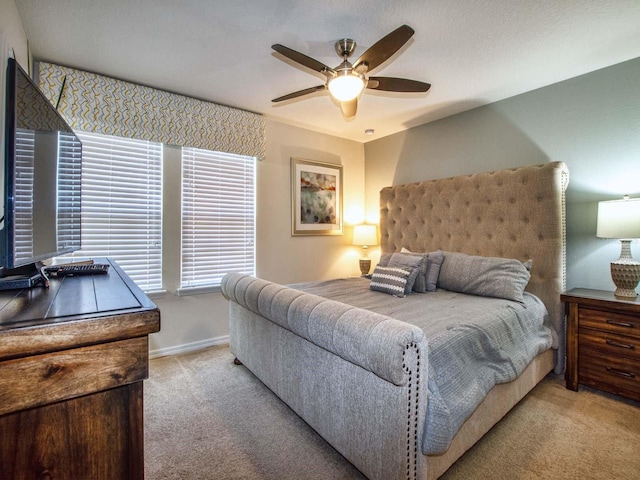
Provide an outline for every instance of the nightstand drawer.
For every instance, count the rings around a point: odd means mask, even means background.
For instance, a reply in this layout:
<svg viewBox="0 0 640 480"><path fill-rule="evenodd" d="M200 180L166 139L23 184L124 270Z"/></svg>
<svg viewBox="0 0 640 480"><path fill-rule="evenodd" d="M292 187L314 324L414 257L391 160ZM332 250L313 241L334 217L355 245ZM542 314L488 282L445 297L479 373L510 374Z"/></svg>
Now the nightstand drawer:
<svg viewBox="0 0 640 480"><path fill-rule="evenodd" d="M621 394L626 394L632 398L640 399L640 362L622 357L603 357L593 350L582 348L581 344L579 351L579 377L580 383L616 393Z"/></svg>
<svg viewBox="0 0 640 480"><path fill-rule="evenodd" d="M632 337L640 338L640 319L636 316L622 314L611 312L607 312L585 308L580 308L579 317L579 327L586 328L596 329Z"/></svg>
<svg viewBox="0 0 640 480"><path fill-rule="evenodd" d="M579 346L585 348L594 349L609 355L630 357L629 358L637 360L640 365L640 339L613 334L606 332L584 329L580 329L579 334Z"/></svg>

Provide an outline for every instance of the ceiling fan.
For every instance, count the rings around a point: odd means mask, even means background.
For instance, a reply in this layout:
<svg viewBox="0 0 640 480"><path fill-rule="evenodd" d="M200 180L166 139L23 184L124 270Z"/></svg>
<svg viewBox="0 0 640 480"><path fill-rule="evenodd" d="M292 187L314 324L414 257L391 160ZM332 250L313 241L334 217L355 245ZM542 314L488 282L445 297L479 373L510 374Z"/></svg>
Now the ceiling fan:
<svg viewBox="0 0 640 480"><path fill-rule="evenodd" d="M403 25L381 39L367 50L352 64L348 59L356 48L356 41L346 38L337 41L335 45L336 52L343 58L343 62L335 68L331 68L316 60L280 44L271 45L274 50L295 62L322 74L328 77L325 84L298 91L273 99L272 102L280 102L326 90L340 103L342 112L345 117L352 117L356 115L358 97L365 88L382 91L399 92L427 92L431 85L423 82L401 78L368 76L368 73L378 67L400 49L414 35L414 30L407 25Z"/></svg>

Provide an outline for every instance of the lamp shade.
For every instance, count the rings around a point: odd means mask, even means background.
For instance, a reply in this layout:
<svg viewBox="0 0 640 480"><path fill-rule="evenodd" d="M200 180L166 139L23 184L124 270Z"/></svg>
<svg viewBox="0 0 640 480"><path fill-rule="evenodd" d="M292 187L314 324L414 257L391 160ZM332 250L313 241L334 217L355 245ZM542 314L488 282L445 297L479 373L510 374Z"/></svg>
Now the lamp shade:
<svg viewBox="0 0 640 480"><path fill-rule="evenodd" d="M377 229L376 225L366 224L363 224L354 226L353 235L353 245L368 246L377 245Z"/></svg>
<svg viewBox="0 0 640 480"><path fill-rule="evenodd" d="M340 74L328 82L328 87L332 95L339 101L349 101L359 96L364 87L364 81L360 76L349 74Z"/></svg>
<svg viewBox="0 0 640 480"><path fill-rule="evenodd" d="M622 199L624 200L605 201L599 202L598 206L597 229L597 237L605 238L628 239L640 238L640 199Z"/></svg>

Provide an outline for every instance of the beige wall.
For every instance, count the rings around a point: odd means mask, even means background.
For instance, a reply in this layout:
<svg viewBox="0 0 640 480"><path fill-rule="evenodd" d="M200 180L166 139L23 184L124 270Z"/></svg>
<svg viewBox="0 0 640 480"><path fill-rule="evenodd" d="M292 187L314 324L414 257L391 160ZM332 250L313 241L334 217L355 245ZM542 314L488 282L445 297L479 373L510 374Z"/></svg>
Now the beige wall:
<svg viewBox="0 0 640 480"><path fill-rule="evenodd" d="M14 57L25 70L29 71L29 62L28 55L27 38L21 23L14 0L0 0L0 49L2 61L0 65L0 141L1 151L0 158L4 158L5 109L6 85L6 76L7 58ZM4 196L2 193L4 182L4 168L0 168L0 199ZM3 209L2 201L0 200L0 207Z"/></svg>
<svg viewBox="0 0 640 480"><path fill-rule="evenodd" d="M0 46L3 60L1 77L4 83L6 66L5 59L11 57L16 58L24 69L28 71L28 48L26 35L17 11L16 5L14 0L0 0ZM2 82L2 101L4 101L4 92L5 86ZM4 123L4 114L2 120Z"/></svg>
<svg viewBox="0 0 640 480"><path fill-rule="evenodd" d="M357 258L361 252L349 244L352 232L350 226L364 220L364 144L272 121L267 121L267 156L258 166L258 177L257 272L259 276L280 283L289 283L331 278L359 273ZM343 165L343 179L345 223L344 236L291 236L290 157L296 157Z"/></svg>
<svg viewBox="0 0 640 480"><path fill-rule="evenodd" d="M378 191L384 186L517 166L558 161L566 161L570 170L567 213L568 246L567 251L567 283L569 288L578 286L614 290L609 271L609 263L620 255L620 243L616 240L597 239L595 235L597 202L629 194L635 198L640 195L640 59L635 59L489 105L478 108L368 143L365 147L367 212L374 212L378 207ZM636 259L640 258L640 246L637 241L631 245Z"/></svg>

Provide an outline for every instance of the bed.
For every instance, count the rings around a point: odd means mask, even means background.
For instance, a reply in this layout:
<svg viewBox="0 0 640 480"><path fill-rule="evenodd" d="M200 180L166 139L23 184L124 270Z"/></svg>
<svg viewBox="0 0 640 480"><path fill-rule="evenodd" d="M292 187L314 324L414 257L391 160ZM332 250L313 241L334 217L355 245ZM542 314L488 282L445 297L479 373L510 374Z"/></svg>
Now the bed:
<svg viewBox="0 0 640 480"><path fill-rule="evenodd" d="M564 315L560 297L565 285L565 196L569 171L562 161L544 164L388 187L380 192L381 260L371 281L359 278L286 286L234 272L223 277L222 292L229 301L230 350L254 374L369 479L436 479L553 369L560 374L564 368ZM484 345L489 337L497 342L496 350L500 363L481 366L482 380L457 372L442 371L440 365L479 363L484 354L465 354L472 344ZM385 275L410 257L423 258L418 276L427 283L394 296L388 294L406 287L412 268L400 268L403 283L389 287ZM441 254L437 277L427 275L427 260L436 262ZM479 330L480 337L464 341L452 334ZM517 332L504 333L495 326L515 323ZM470 323L470 318L489 322L485 328ZM454 383L464 390L444 393ZM456 396L466 400L463 406L454 405ZM382 291L370 291L380 280Z"/></svg>

